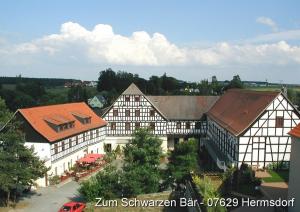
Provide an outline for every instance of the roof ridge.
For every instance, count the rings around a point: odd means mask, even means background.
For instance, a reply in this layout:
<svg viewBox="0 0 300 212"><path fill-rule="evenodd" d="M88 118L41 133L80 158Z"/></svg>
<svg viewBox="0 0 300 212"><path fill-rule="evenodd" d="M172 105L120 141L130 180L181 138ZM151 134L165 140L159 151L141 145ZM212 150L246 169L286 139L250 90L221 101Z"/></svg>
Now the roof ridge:
<svg viewBox="0 0 300 212"><path fill-rule="evenodd" d="M121 94L126 95L132 95L136 94L143 95L145 94L139 89L135 83L131 83L127 89Z"/></svg>

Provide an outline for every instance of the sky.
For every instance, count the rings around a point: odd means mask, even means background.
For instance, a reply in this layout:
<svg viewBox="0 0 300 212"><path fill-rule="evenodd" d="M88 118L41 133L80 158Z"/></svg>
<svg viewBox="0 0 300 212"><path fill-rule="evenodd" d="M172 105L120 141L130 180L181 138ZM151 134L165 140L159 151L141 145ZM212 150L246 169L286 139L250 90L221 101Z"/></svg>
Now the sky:
<svg viewBox="0 0 300 212"><path fill-rule="evenodd" d="M97 80L100 71L109 68L135 73L145 78L166 73L179 79L190 81L199 81L203 79L209 79L215 74L219 80L231 79L233 75L239 74L243 80L251 80L300 84L300 1L293 0L277 1L267 0L263 1L255 0L250 1L226 0L178 1L165 0L161 1L119 0L102 1L92 0L68 0L34 1L0 0L0 76L15 76L20 74L25 77L43 77L72 78L86 80Z"/></svg>

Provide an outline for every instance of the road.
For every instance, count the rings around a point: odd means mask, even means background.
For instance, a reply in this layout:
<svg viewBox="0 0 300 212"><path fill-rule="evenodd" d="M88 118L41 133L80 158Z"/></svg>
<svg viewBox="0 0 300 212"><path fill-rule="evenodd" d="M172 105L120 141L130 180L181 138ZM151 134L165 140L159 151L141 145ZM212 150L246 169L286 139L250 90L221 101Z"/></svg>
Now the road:
<svg viewBox="0 0 300 212"><path fill-rule="evenodd" d="M79 184L74 181L72 181L58 188L56 187L39 188L35 194L30 194L24 197L23 196L19 203L23 203L27 206L26 207L22 209L12 210L14 211L23 212L35 212L39 211L48 212L54 212L58 211L61 206L65 203L72 200L76 201L80 201L81 200L79 196L79 194L77 190L79 188Z"/></svg>

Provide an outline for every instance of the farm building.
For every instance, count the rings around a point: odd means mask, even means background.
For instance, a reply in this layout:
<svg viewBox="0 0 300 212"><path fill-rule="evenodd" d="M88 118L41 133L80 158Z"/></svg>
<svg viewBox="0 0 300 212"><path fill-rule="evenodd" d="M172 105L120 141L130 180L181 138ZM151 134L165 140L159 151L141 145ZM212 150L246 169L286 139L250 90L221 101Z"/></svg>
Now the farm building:
<svg viewBox="0 0 300 212"><path fill-rule="evenodd" d="M241 165L243 162L258 168L263 168L268 166L268 164L282 162L283 166L289 166L291 147L291 136L287 133L300 122L299 117L299 113L285 95L280 92L264 92L234 89L228 91L223 95L219 99L207 113L207 138L204 142L207 148L213 156L218 165L223 168L225 164Z"/></svg>
<svg viewBox="0 0 300 212"><path fill-rule="evenodd" d="M105 144L109 150L114 149L119 145L124 145L128 143L135 129L142 127L147 127L151 129L155 135L159 136L163 141L162 147L164 151L174 148L174 144L180 140L186 139L190 137L198 137L205 136L206 132L206 121L203 119L204 113L208 111L218 98L217 96L145 96L135 84L131 84L104 113L102 117L108 122L107 133Z"/></svg>
<svg viewBox="0 0 300 212"><path fill-rule="evenodd" d="M84 103L72 103L66 104L35 107L23 109L19 109L16 113L17 119L22 121L22 128L25 134L26 141L25 145L29 147L33 147L40 159L45 161L45 165L50 168L44 178L38 180L37 183L40 186L47 186L49 178L57 175L59 176L70 169L75 163L75 162L89 153L104 153L103 146L105 138L106 125L107 123L99 117Z"/></svg>

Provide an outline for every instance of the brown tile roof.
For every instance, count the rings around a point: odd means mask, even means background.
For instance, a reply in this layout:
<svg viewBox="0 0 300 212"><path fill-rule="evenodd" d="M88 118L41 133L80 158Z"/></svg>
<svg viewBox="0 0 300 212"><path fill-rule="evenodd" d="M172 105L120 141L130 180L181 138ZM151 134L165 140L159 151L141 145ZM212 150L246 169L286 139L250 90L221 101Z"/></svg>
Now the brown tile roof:
<svg viewBox="0 0 300 212"><path fill-rule="evenodd" d="M144 95L140 89L133 83L121 94L126 95Z"/></svg>
<svg viewBox="0 0 300 212"><path fill-rule="evenodd" d="M147 96L147 97L161 113L171 120L198 120L202 118L203 114L207 112L217 100L220 97L216 96Z"/></svg>
<svg viewBox="0 0 300 212"><path fill-rule="evenodd" d="M253 122L275 98L281 92L267 92L255 91L236 89L232 89L227 91L224 95L222 95L212 108L208 111L207 115L227 130L235 135L239 135L253 123Z"/></svg>
<svg viewBox="0 0 300 212"><path fill-rule="evenodd" d="M291 130L288 134L289 134L295 137L300 138L300 124L299 124Z"/></svg>
<svg viewBox="0 0 300 212"><path fill-rule="evenodd" d="M104 126L108 123L102 119L95 114L85 103L81 102L82 103L74 103L44 106L21 109L17 110L36 131L44 137L51 142L65 138L88 130ZM46 122L50 122L51 124L58 125L71 122L74 122L74 127L64 130L57 132ZM91 117L91 122L84 124L79 121L75 116L78 116L83 117Z"/></svg>

